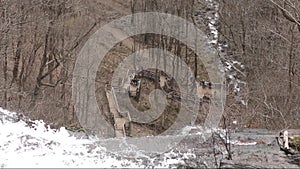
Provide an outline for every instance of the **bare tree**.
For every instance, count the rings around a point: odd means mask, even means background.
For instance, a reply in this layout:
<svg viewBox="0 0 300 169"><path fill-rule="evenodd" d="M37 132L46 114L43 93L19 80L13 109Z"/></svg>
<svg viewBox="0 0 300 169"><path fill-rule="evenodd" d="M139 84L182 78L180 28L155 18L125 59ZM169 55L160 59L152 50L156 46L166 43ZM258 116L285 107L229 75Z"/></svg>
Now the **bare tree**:
<svg viewBox="0 0 300 169"><path fill-rule="evenodd" d="M244 90L244 94L245 98L249 104L245 109L241 109L234 112L234 116L240 117L241 125L249 127L281 128L290 127L299 127L297 120L299 109L299 98L298 94L299 88L299 77L297 73L299 70L299 58L296 57L299 52L299 33L298 27L300 3L297 1L273 0L265 1L257 0L253 2L243 1L221 1L220 6L220 32L222 35L222 40L227 42L229 45L227 58L231 60L235 60L239 61L245 65L245 72L246 78L242 73L237 71L237 78L246 82L249 90Z"/></svg>

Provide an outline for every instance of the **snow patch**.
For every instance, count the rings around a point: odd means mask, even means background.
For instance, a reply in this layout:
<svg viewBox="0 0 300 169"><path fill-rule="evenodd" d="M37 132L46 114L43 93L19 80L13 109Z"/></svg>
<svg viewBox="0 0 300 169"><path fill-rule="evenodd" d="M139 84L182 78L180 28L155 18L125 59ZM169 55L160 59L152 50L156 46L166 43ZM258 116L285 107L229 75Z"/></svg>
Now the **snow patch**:
<svg viewBox="0 0 300 169"><path fill-rule="evenodd" d="M252 146L257 145L257 142L243 142L239 141L235 141L231 143L234 145L239 146Z"/></svg>

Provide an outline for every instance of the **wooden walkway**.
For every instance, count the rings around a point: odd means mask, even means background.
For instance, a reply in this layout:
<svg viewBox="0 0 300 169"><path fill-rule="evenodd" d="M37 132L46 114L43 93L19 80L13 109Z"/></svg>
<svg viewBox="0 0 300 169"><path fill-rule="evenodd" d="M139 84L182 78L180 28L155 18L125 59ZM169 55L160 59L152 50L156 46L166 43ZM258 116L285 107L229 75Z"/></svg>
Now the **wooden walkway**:
<svg viewBox="0 0 300 169"><path fill-rule="evenodd" d="M126 137L126 134L125 125L128 120L126 118L122 117L118 110L117 104L115 99L114 96L113 92L110 88L110 90L106 90L107 100L108 98L110 112L113 114L114 121L115 135L117 137Z"/></svg>
<svg viewBox="0 0 300 169"><path fill-rule="evenodd" d="M175 101L180 101L184 100L188 103L186 105L182 105L188 110L193 111L195 106L200 105L208 100L203 98L210 98L214 94L217 89L218 85L214 85L212 89L208 88L203 88L201 85L197 86L199 94L195 95L183 92L179 92L173 89L169 84L170 79L165 75L151 71L147 70L143 70L136 74L128 69L123 71L128 73L126 73L125 77L119 77L119 86L107 87L106 90L107 100L108 98L110 112L113 114L114 121L115 135L117 137L126 137L126 132L128 133L129 128L127 124L131 125L130 124L131 120L129 111L125 113L120 111L117 101L115 97L115 92L122 93L126 94L128 92L128 88L130 84L131 79L135 76L138 78L146 78L150 80L158 82L160 86L160 88L164 90L166 95L168 99Z"/></svg>

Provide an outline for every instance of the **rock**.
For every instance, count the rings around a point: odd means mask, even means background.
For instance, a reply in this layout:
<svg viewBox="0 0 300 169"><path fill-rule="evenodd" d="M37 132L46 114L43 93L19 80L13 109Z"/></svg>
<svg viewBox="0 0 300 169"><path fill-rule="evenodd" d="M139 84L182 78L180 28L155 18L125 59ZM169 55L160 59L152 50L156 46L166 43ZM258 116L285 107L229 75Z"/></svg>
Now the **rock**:
<svg viewBox="0 0 300 169"><path fill-rule="evenodd" d="M220 168L259 168L261 167L249 165L240 163L235 161L229 160L223 160L225 161L221 161L220 166Z"/></svg>
<svg viewBox="0 0 300 169"><path fill-rule="evenodd" d="M289 143L291 148L295 150L296 153L300 153L300 136L292 136L290 139L290 143Z"/></svg>
<svg viewBox="0 0 300 169"><path fill-rule="evenodd" d="M287 155L290 154L290 155L299 154L300 152L300 135L297 134L300 133L300 130L290 129L291 130L286 130L280 131L277 137L276 137L278 144L280 148L280 150L284 151Z"/></svg>

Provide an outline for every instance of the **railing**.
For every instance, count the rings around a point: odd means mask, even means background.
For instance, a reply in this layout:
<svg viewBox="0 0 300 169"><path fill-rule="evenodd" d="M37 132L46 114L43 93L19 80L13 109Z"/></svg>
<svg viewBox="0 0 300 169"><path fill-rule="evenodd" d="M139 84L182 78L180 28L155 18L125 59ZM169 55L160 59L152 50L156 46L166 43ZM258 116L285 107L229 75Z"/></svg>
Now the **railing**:
<svg viewBox="0 0 300 169"><path fill-rule="evenodd" d="M116 97L115 92L113 87L111 87L112 97L113 95L113 100L115 104L117 110L120 114L120 110Z"/></svg>

